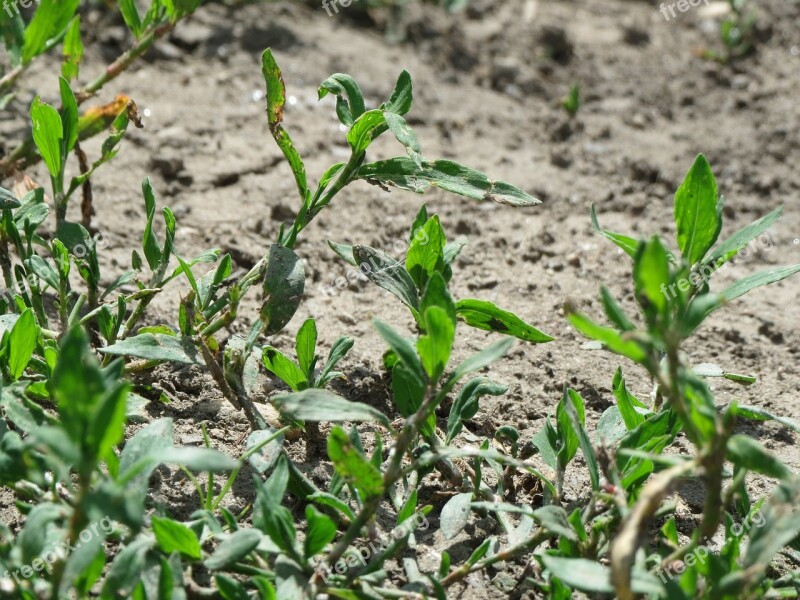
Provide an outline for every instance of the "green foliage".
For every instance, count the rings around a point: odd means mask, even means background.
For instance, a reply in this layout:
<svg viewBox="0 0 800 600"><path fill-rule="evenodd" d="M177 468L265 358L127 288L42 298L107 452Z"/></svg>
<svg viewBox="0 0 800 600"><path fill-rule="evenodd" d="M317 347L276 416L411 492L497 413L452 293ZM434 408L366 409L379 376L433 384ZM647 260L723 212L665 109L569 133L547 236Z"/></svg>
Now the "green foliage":
<svg viewBox="0 0 800 600"><path fill-rule="evenodd" d="M571 86L569 94L564 99L562 102L562 106L569 116L573 118L577 116L581 106L581 99L580 86L576 83Z"/></svg>

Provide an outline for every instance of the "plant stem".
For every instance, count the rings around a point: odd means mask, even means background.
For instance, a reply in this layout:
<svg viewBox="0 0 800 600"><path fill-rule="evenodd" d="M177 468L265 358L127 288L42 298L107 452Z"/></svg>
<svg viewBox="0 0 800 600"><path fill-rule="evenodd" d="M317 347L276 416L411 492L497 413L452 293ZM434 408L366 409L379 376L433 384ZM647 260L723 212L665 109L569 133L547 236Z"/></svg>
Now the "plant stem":
<svg viewBox="0 0 800 600"><path fill-rule="evenodd" d="M447 587L458 581L462 580L471 573L484 569L498 562L509 560L517 556L528 549L535 548L553 536L542 528L537 528L533 534L521 542L484 559L479 561L473 565L466 563L457 569L451 572L440 582L443 587Z"/></svg>
<svg viewBox="0 0 800 600"><path fill-rule="evenodd" d="M405 425L399 434L392 450L390 462L383 476L384 489L389 489L402 475L402 461L405 454L418 434L420 428L426 420L428 415L433 411L440 400L439 395L434 394L428 389L426 396L416 413L407 418ZM382 496L375 496L366 501L345 534L334 547L326 559L327 565L335 565L375 512L380 504ZM319 571L315 578L319 577Z"/></svg>
<svg viewBox="0 0 800 600"><path fill-rule="evenodd" d="M634 600L635 596L631 588L631 570L642 533L647 524L658 509L663 499L671 492L676 481L685 474L698 466L698 460L693 460L670 468L657 474L643 489L639 499L624 522L623 527L611 545L611 579L615 589L617 597L621 600Z"/></svg>

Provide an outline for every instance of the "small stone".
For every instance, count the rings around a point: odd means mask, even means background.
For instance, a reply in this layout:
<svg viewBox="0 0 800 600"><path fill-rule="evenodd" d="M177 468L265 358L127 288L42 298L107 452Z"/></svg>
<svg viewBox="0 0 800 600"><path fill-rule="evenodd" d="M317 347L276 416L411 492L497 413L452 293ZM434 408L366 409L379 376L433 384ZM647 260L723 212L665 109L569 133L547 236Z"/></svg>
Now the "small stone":
<svg viewBox="0 0 800 600"><path fill-rule="evenodd" d="M148 62L159 61L177 61L181 59L183 55L183 51L173 44L168 41L163 40L158 43L152 45L143 58Z"/></svg>
<svg viewBox="0 0 800 600"><path fill-rule="evenodd" d="M177 177L180 172L184 170L185 166L183 159L177 153L170 151L165 151L152 157L151 162L151 167L166 179L173 179Z"/></svg>
<svg viewBox="0 0 800 600"><path fill-rule="evenodd" d="M181 23L174 31L170 37L170 41L180 48L190 52L196 49L202 43L209 39L212 34L212 30L208 27L194 20L189 20Z"/></svg>
<svg viewBox="0 0 800 600"><path fill-rule="evenodd" d="M570 138L574 132L574 129L571 120L563 119L551 126L549 133L551 140L558 142L563 142Z"/></svg>
<svg viewBox="0 0 800 600"><path fill-rule="evenodd" d="M284 222L293 220L295 217L295 211L288 206L283 204L279 204L272 207L271 216L272 220Z"/></svg>
<svg viewBox="0 0 800 600"><path fill-rule="evenodd" d="M511 83L515 82L518 78L521 72L521 64L517 58L509 56L501 57L494 61L491 68L491 76L492 84L495 89L502 89Z"/></svg>
<svg viewBox="0 0 800 600"><path fill-rule="evenodd" d="M540 35L540 43L545 47L547 55L553 60L560 64L565 64L569 62L574 54L574 47L563 28L557 26L547 25L542 28Z"/></svg>
<svg viewBox="0 0 800 600"><path fill-rule="evenodd" d="M660 177L660 170L657 166L650 164L642 159L631 161L629 166L631 178L636 181L640 181L650 183L656 183Z"/></svg>
<svg viewBox="0 0 800 600"><path fill-rule="evenodd" d="M559 168L564 169L568 168L573 162L572 158L566 150L553 149L550 154L550 163Z"/></svg>
<svg viewBox="0 0 800 600"><path fill-rule="evenodd" d="M645 29L636 25L629 25L623 28L623 39L625 43L634 46L644 46L650 43L650 37L649 32Z"/></svg>
<svg viewBox="0 0 800 600"><path fill-rule="evenodd" d="M580 256L576 253L572 253L567 256L567 261L570 266L577 268L581 268L581 261Z"/></svg>
<svg viewBox="0 0 800 600"><path fill-rule="evenodd" d="M180 441L183 445L188 446L196 446L203 445L204 439L201 434L189 434L180 436Z"/></svg>

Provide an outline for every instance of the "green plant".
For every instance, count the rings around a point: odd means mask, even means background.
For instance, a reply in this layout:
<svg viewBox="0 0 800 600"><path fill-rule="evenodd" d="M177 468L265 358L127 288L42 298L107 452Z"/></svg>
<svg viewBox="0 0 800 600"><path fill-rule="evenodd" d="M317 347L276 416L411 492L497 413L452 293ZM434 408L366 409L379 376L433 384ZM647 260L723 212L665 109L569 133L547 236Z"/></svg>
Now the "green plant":
<svg viewBox="0 0 800 600"><path fill-rule="evenodd" d="M281 229L259 264L242 277L232 278L232 258L213 250L186 261L177 250L175 216L164 207L162 240L155 232L157 202L149 179L142 184L146 215L140 251L133 251L130 268L103 287L97 240L84 225L68 221L68 207L77 189L85 190L94 170L114 157L134 109L127 104L115 107L111 134L91 167L78 151L80 174L67 182L65 165L85 131L101 132L111 112L78 117L78 100L67 79L60 79L61 110L37 100L31 109L33 147L48 167L56 216L54 236L44 235L49 210L41 187L20 198L0 187L2 226L0 256L5 284L0 359L1 384L0 458L9 469L7 483L28 503L26 527L36 532L37 545L31 546L29 533L4 532L0 556L12 575L0 578L2 590L26 599L36 594L53 597L99 590L102 597L170 597L192 588L205 595L190 570L201 566L213 575L213 587L231 597L286 595L287 586L317 584L314 574L320 556L335 564L376 511L386 489L407 476L402 463L409 452L422 450L417 434L422 430L430 447L442 450L431 412L460 379L502 355L510 345L497 344L445 377L457 315L474 326L544 341L551 339L494 305L471 300L453 303L444 280L461 245L452 246L445 265L445 240L437 219L420 212L420 228L439 237L439 246L413 247L407 260L417 300L414 310L423 333L412 370L404 374L399 357L393 372L413 383L401 411L409 420L399 433L377 410L343 399L323 388L340 373L333 370L352 345L350 338L339 338L318 374L315 321L304 322L296 337L297 364L260 338L281 332L298 309L305 283L303 263L293 249L300 233L350 183L357 180L419 192L435 185L477 201L488 200L523 206L538 202L520 189L450 161L425 161L414 133L403 117L412 105L411 78L403 71L387 103L368 111L357 83L348 75L336 74L321 84L320 95L335 94L337 115L348 130L351 158L326 170L316 188L309 187L303 163L282 123L285 90L280 72L269 50L263 56L270 130L293 173L302 205L292 225ZM170 420L159 420L141 429L119 452L126 417L135 418L145 400L131 391L124 378L165 363L206 366L225 397L244 412L253 427L239 462L213 451L204 426L205 449L173 448ZM285 427L267 421L252 400L261 364L299 394L274 400L289 425L306 424L312 449L322 439L316 422L378 420L393 437L396 458L377 480L384 446L379 433L372 458L366 461L358 432L334 429L327 443L338 472L323 491L304 476L283 449ZM178 521L147 497L148 478L160 463L177 464L197 491L200 507L187 521ZM171 282L184 278L190 285L180 304L176 330L164 325L139 326L153 298ZM504 391L483 377L466 384L450 418L448 443L477 408L478 397ZM247 336L217 340L218 333L236 320L241 299L256 285L265 293L258 317ZM231 513L223 504L246 460L253 467L257 492L255 509ZM60 540L67 540L72 553L53 563L53 570L15 577L16 570ZM367 163L367 148L375 138L390 131L406 150L407 156ZM309 504L305 511L307 539L302 548L295 541L293 516L281 503L286 489ZM109 530L79 547L74 543L100 513ZM399 508L398 525L431 508L418 508L414 491ZM448 456L438 456L431 464L460 481L464 478ZM467 471L481 499L495 498L478 473ZM405 539L387 549L383 560L394 555L413 534L409 528ZM136 34L135 10L126 4L125 20ZM387 328L384 333L404 351L410 347ZM218 263L201 277L192 270L202 263ZM229 473L218 490L213 475L221 470ZM113 540L114 552L104 552L105 539ZM59 469L57 479L45 474L55 464ZM56 306L57 324L52 324L50 306ZM150 581L160 581L158 595L150 588ZM330 548L339 528L345 535ZM70 481L70 494L58 491Z"/></svg>
<svg viewBox="0 0 800 600"><path fill-rule="evenodd" d="M707 57L722 62L728 62L748 55L754 50L756 43L757 12L748 0L727 0L731 11L720 23L720 39L725 50L721 53L710 50L706 52Z"/></svg>
<svg viewBox="0 0 800 600"><path fill-rule="evenodd" d="M342 373L334 370L339 361L346 356L347 352L353 347L354 339L347 337L340 337L333 345L326 361L321 370L317 372L316 365L320 357L315 354L317 341L317 329L314 319L307 319L299 329L296 338L296 344L297 364L278 350L270 346L263 347L261 351L263 364L266 370L276 376L295 392L310 388L323 388L333 379L343 377Z"/></svg>
<svg viewBox="0 0 800 600"><path fill-rule="evenodd" d="M568 95L562 100L562 106L569 116L573 118L578 115L581 105L581 101L580 86L577 84L573 84Z"/></svg>
<svg viewBox="0 0 800 600"><path fill-rule="evenodd" d="M604 586L621 598L630 598L651 588L671 597L738 597L787 584L753 571L755 561L767 561L800 534L800 520L775 518L751 536L751 544L758 548L739 559L739 540L729 532L736 515L745 520L758 505L752 505L744 483L749 470L784 482L764 506L778 514L797 497L798 481L791 471L751 438L733 433L737 418L773 419L763 411L735 404L719 411L704 377L720 375L749 386L755 378L725 373L712 365L693 369L681 352L682 345L713 312L756 287L780 281L800 271L800 264L747 276L718 293L711 291L710 280L714 272L779 218L782 212L779 208L716 245L722 226L722 203L713 174L702 154L695 162L675 196L675 223L679 255L673 254L658 236L644 242L600 228L592 212L595 228L633 258L633 284L645 329L638 329L605 287L601 293L602 306L613 327L600 326L568 305L568 319L576 329L614 353L625 357L645 368L655 383L651 407L647 407L628 391L620 370L612 383L617 403L597 425L606 440L616 440L616 456L599 457L619 511L620 531L610 543L610 568L565 561L549 565L554 575L581 589L587 589L577 573L582 566L605 581ZM645 547L647 559L636 558L652 520L665 513L662 503L681 478L692 475L704 482L705 500L701 521L687 544L678 547L673 522L661 531L667 540L656 541L670 551ZM726 547L706 563L686 564L682 575L663 585L641 570L661 571L701 547L705 549L724 521L727 525ZM695 447L695 456L685 457L662 454L682 430ZM726 460L735 466L732 485L723 488ZM780 532L782 542L767 548L761 541ZM781 418L781 422L799 431L798 425Z"/></svg>

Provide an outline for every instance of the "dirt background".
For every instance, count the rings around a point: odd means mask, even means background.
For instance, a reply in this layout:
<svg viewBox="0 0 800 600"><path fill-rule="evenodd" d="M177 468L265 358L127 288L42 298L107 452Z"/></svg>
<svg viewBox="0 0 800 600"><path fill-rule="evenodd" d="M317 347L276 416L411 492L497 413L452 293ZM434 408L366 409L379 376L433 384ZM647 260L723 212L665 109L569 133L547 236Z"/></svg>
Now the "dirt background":
<svg viewBox="0 0 800 600"><path fill-rule="evenodd" d="M96 225L109 243L103 252L108 282L129 265L131 249L138 246L145 217L140 185L145 175L153 178L160 205L169 205L178 217L177 248L185 257L215 246L233 254L236 268L252 267L299 205L291 175L267 130L259 53L270 45L284 71L289 97L284 123L303 155L311 180L349 154L330 99L317 102L317 85L333 72L348 72L358 79L371 106L385 100L403 67L414 79L415 104L409 116L427 158L451 158L521 187L543 200L541 206L523 210L432 192L424 197L430 212L439 214L450 239L466 236L470 241L454 268L453 295L491 300L558 338L541 347L521 343L490 371L494 380L511 386L508 395L483 399L480 414L467 429L481 438L510 423L528 441L553 409L566 382L587 399L590 427L613 401L610 389L613 372L621 363L633 392L646 399L651 387L643 372L607 353L589 350L563 317L562 305L567 298L600 320L599 285L605 284L631 308L633 303L629 258L590 230L589 205L595 202L602 225L616 231L645 237L657 232L674 240L671 198L698 151L707 154L726 200L724 237L783 203L787 212L758 249L718 276L717 289L750 272L800 262L800 223L797 131L800 124L800 2L781 0L757 2L760 42L756 54L725 66L697 57L701 48L719 48L716 23L703 5L666 22L654 2L626 0L504 1L474 0L466 11L451 16L432 6L410 6L405 15L406 41L390 44L382 28L383 12L369 19L352 6L329 18L321 6L285 2L239 6L208 5L101 94L104 102L123 91L135 99L145 117L144 130L131 130L117 159L94 178ZM296 250L306 261L306 298L294 320L272 344L290 350L297 327L309 314L317 318L322 354L341 334L355 337L356 345L342 366L348 381L335 386L342 394L394 414L379 360L385 346L369 323L374 315L409 333L412 322L398 301L371 284L356 282L343 289L330 288L346 271L325 240L373 245L400 258L407 231L423 197L361 183L348 187L302 236ZM720 405L735 399L799 419L799 277L752 293L711 317L688 349L692 362L715 362L727 370L758 375L758 383L746 389L730 382L711 381ZM178 443L200 444L200 423L205 421L218 448L240 455L248 428L199 369L161 369L153 380L174 399L169 405L150 405L149 416L174 416ZM86 20L96 41L83 62L81 81L88 81L131 42L122 25L90 11ZM0 121L4 138L17 138L34 89L55 103L56 80L44 68L34 67L25 78L19 96ZM800 461L795 435L774 424L743 424L739 430L757 437L797 471ZM162 469L156 497L177 514L189 515L197 502L192 488L180 474ZM445 542L437 532L438 508L420 543L463 559L491 529L480 521L454 542ZM509 593L490 583L493 572L451 589L454 598L507 598ZM154 303L147 322L175 324L181 284ZM454 359L461 359L496 338L462 327ZM580 84L584 104L576 120L568 119L559 103L574 82ZM678 506L687 532L700 510L697 495L686 489ZM568 474L568 501L585 492L586 480L579 467ZM245 472L230 499L243 507L253 495ZM255 314L258 300L252 296L233 332L244 333ZM401 155L403 149L387 140L371 149L371 158ZM304 467L321 484L330 470L318 461ZM755 481L753 493L765 494L769 484ZM422 557L421 567L433 568L433 558ZM302 440L291 451L303 457Z"/></svg>

